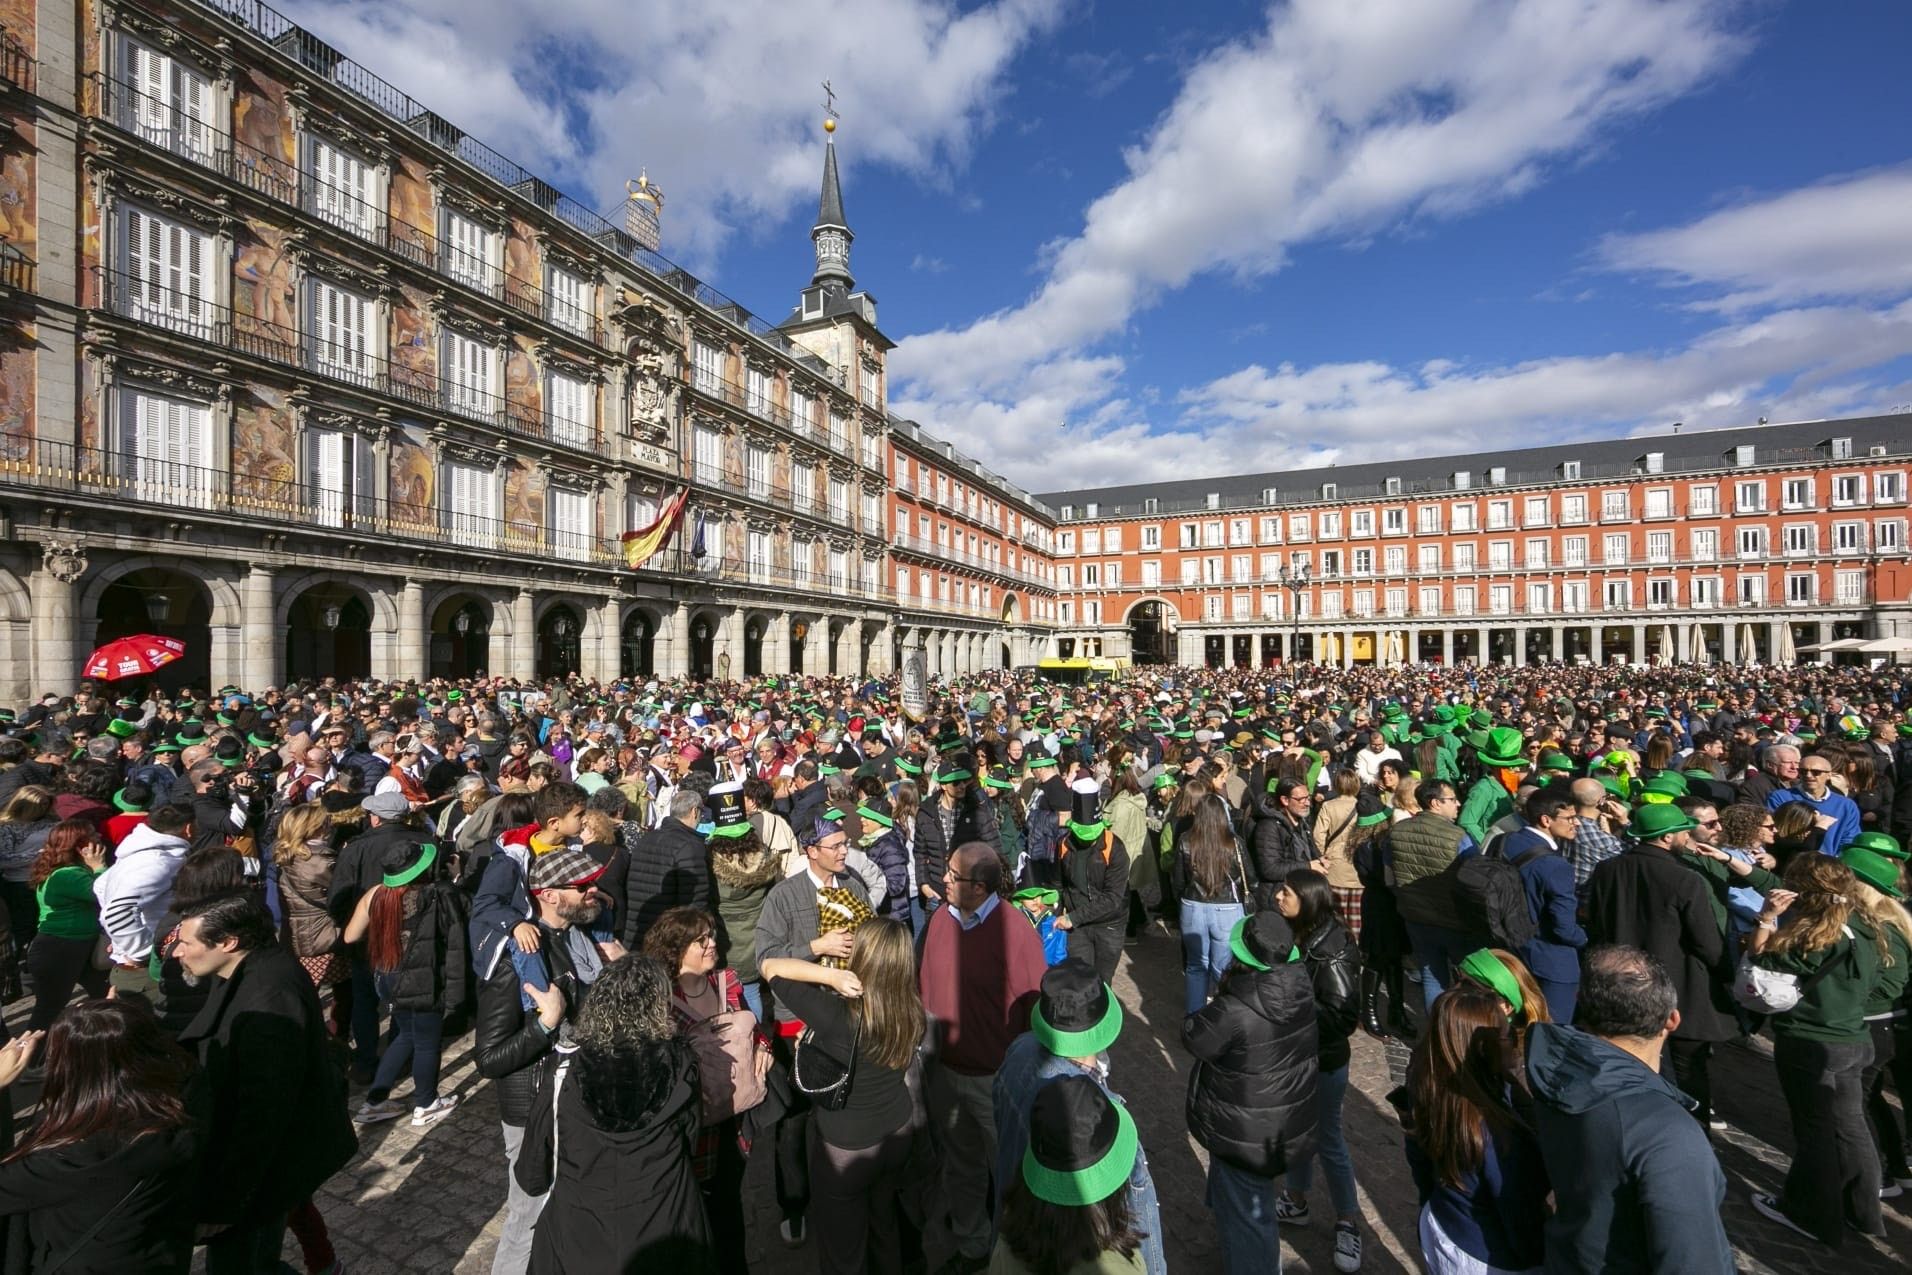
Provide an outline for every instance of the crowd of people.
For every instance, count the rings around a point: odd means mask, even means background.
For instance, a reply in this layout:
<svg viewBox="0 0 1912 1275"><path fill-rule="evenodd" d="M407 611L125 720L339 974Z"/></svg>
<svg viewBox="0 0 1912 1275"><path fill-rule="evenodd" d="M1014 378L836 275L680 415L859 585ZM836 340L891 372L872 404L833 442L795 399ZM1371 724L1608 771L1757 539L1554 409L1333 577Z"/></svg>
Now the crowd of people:
<svg viewBox="0 0 1912 1275"><path fill-rule="evenodd" d="M1158 1190L1112 1059L1125 1030L1118 969L1181 948L1179 1047L1187 1056L1186 1133L1206 1156L1208 1206L1225 1275L1280 1271L1282 1233L1325 1204L1337 1271L1360 1270L1367 1227L1343 1114L1357 1034L1408 1043L1406 1082L1389 1095L1418 1204L1420 1258L1437 1275L1544 1270L1732 1271L1710 1070L1717 1045L1766 1036L1794 1138L1783 1189L1750 1200L1768 1224L1830 1249L1884 1230L1883 1205L1912 1186L1903 1116L1912 1064L1905 850L1912 823L1912 679L1892 667L1143 668L1069 686L1015 669L941 682L909 713L894 679L354 682L208 690L91 684L0 714L0 994L11 1031L0 1051L0 1205L9 1271L185 1271L200 1246L208 1273L279 1271L289 1231L308 1273L340 1272L319 1190L388 1121L428 1133L474 1095L443 1083L447 1044L465 1037L499 1120L497 1160L469 1165L473 1190L504 1195L493 1272L747 1271L747 1163L769 1159L779 1243L821 1272L1166 1272Z"/></svg>

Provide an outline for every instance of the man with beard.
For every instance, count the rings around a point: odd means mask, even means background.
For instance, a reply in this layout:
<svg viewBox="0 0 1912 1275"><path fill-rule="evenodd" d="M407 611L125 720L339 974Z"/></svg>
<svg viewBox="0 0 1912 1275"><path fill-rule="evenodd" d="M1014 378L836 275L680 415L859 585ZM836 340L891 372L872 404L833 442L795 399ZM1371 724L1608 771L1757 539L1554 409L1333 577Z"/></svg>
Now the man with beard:
<svg viewBox="0 0 1912 1275"><path fill-rule="evenodd" d="M493 1275L521 1275L527 1268L535 1225L547 1197L528 1195L519 1188L515 1172L539 1065L576 1017L584 995L602 965L585 928L600 915L604 902L592 884L604 869L579 849L566 848L536 857L529 870L528 884L540 940L537 951L523 958L545 964L544 991L519 977L505 941L477 954L481 979L478 987L474 1054L479 1073L492 1081L499 1107L507 1165L506 1213L492 1267Z"/></svg>

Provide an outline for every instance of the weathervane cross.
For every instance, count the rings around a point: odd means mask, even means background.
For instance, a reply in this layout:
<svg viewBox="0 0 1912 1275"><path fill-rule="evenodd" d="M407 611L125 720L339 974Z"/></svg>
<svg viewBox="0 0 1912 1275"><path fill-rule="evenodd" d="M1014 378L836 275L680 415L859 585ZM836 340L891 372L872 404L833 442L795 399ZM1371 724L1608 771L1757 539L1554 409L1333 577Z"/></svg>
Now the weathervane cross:
<svg viewBox="0 0 1912 1275"><path fill-rule="evenodd" d="M832 120L841 118L834 107L834 99L835 95L830 81L826 79L822 84L826 94L826 117Z"/></svg>

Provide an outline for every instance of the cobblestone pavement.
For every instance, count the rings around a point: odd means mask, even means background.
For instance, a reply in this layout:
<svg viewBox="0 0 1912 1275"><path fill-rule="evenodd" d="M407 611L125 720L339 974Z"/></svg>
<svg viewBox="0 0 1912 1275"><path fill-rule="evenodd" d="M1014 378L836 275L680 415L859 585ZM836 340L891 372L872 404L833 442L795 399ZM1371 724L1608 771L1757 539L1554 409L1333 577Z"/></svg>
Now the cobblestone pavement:
<svg viewBox="0 0 1912 1275"><path fill-rule="evenodd" d="M491 1090L474 1075L469 1034L449 1044L443 1086L463 1096L457 1112L421 1135L402 1120L364 1130L362 1154L324 1188L319 1200L338 1250L353 1272L488 1272L505 1199L502 1148ZM1114 1053L1113 1082L1132 1107L1160 1190L1169 1264L1176 1273L1220 1269L1215 1227L1203 1201L1206 1156L1187 1136L1183 1113L1188 1067L1178 1039L1181 986L1178 944L1152 937L1128 948L1117 983L1128 1017ZM1748 1189L1776 1190L1783 1177L1791 1141L1766 1042L1724 1047L1715 1063L1719 1109L1733 1127L1714 1139L1729 1185L1724 1222L1739 1252L1741 1270L1759 1275L1792 1275L1799 1272L1904 1272L1912 1249L1912 1199L1886 1202L1889 1236L1883 1241L1856 1237L1837 1255L1757 1216L1747 1202ZM1401 1153L1399 1129L1383 1099L1405 1066L1405 1051L1357 1035L1345 1119L1365 1215L1366 1272L1419 1271L1414 1190ZM815 1260L810 1248L787 1250L778 1239L768 1156L758 1155L746 1181L749 1250L753 1271L810 1272ZM1325 1186L1317 1173L1313 1226L1285 1234L1284 1265L1288 1271L1331 1272L1331 1232ZM929 1242L932 1265L947 1252L934 1234ZM297 1249L289 1242L284 1256L299 1270Z"/></svg>

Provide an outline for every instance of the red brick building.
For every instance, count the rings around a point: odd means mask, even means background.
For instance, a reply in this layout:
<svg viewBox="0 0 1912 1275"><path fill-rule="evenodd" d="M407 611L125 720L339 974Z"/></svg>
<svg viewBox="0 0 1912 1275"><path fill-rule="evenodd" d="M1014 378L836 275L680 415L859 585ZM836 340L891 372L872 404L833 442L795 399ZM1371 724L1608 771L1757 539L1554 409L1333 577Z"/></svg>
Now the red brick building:
<svg viewBox="0 0 1912 1275"><path fill-rule="evenodd" d="M1907 553L1907 483L1912 464L1912 414L1599 441L1500 452L1056 493L1037 498L1058 511L1055 553L1059 645L1064 652L1203 665L1272 665L1292 656L1339 663L1434 661L1787 660L1802 647L1840 639L1912 636L1912 566Z"/></svg>

